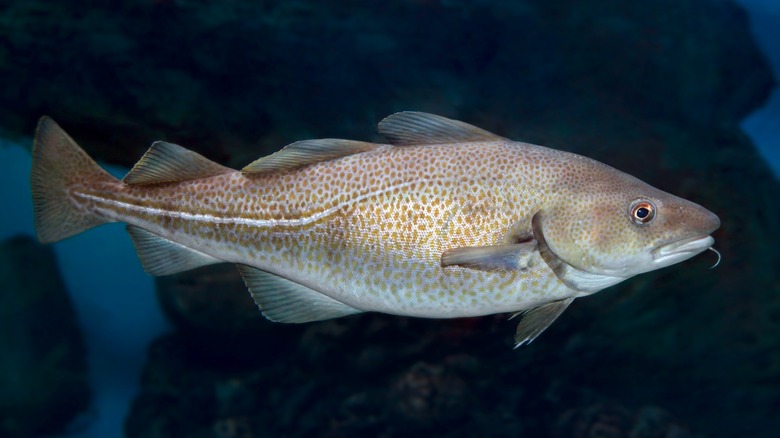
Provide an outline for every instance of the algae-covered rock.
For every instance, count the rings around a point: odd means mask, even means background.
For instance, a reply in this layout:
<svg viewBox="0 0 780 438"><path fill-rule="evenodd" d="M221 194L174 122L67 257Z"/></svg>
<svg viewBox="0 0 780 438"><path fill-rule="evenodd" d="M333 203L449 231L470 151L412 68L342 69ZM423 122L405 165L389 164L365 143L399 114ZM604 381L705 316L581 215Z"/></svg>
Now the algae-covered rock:
<svg viewBox="0 0 780 438"><path fill-rule="evenodd" d="M156 278L156 288L159 301L167 317L182 330L206 333L237 333L258 330L267 325L263 319L258 317L259 312L236 268L230 264L217 264L182 273Z"/></svg>
<svg viewBox="0 0 780 438"><path fill-rule="evenodd" d="M0 356L0 435L7 437L27 437L62 432L70 421L88 407L90 392L88 387L84 345L67 292L59 274L52 249L42 247L27 237L16 237L0 243L0 345L3 350Z"/></svg>
<svg viewBox="0 0 780 438"><path fill-rule="evenodd" d="M556 422L553 436L565 438L574 437L580 438L593 437L616 438L624 437L641 438L693 438L697 435L691 434L686 427L674 421L671 415L662 409L652 406L646 406L633 410L619 405L599 403L592 405L567 411L562 414Z"/></svg>
<svg viewBox="0 0 780 438"><path fill-rule="evenodd" d="M393 0L378 5L360 0L332 1L235 1L211 4L197 1L165 1L103 2L33 0L9 3L0 9L0 83L9 84L0 95L0 127L9 134L29 136L42 113L50 115L99 158L131 166L153 140L169 140L191 147L214 159L239 167L294 140L320 137L375 138L374 127L381 117L400 110L422 110L460 118L529 141L550 140L550 129L565 142L554 144L568 148L597 145L614 129L637 128L645 136L652 120L674 120L701 129L723 121L734 122L761 103L774 80L749 34L745 14L729 0L673 0L626 2L619 0L429 1Z"/></svg>

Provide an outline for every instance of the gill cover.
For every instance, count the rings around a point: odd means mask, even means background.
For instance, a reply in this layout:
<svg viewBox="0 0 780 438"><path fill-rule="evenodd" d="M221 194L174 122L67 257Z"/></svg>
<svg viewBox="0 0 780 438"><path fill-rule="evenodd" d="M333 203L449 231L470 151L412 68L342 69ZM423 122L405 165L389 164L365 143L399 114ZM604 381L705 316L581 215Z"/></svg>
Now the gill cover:
<svg viewBox="0 0 780 438"><path fill-rule="evenodd" d="M598 274L591 273L580 269L565 261L553 252L547 244L544 232L544 219L543 214L540 210L532 217L532 227L535 240L538 242L538 249L542 258L554 273L556 277L570 288L580 292L585 295L594 293L605 288L623 281L625 278L621 277Z"/></svg>

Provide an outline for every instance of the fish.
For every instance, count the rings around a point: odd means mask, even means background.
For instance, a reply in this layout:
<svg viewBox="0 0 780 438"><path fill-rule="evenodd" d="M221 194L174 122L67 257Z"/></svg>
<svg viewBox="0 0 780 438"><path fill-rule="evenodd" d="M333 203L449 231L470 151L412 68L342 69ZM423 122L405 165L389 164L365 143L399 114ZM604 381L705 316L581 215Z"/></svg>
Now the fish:
<svg viewBox="0 0 780 438"><path fill-rule="evenodd" d="M426 318L456 318L508 313L521 316L514 338L515 347L531 343L577 298L587 296L639 274L670 266L712 248L720 218L700 205L665 192L598 161L580 155L508 139L460 121L421 112L407 111L388 116L377 125L387 144L331 138L297 141L236 171L179 145L157 140L121 181L105 171L50 117L41 117L34 138L31 179L35 227L41 243L56 242L105 223L124 222L145 271L152 276L163 276L217 263L234 263L264 317L282 323L305 323L367 312Z"/></svg>

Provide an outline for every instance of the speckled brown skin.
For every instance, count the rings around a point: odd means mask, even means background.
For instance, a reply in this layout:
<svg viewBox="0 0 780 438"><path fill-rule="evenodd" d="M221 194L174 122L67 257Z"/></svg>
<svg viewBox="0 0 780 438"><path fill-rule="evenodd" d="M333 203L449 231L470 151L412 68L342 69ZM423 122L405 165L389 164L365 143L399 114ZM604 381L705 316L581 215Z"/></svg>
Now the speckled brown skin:
<svg viewBox="0 0 780 438"><path fill-rule="evenodd" d="M547 148L500 139L470 143L404 146L383 145L371 151L271 174L256 175L238 171L196 180L149 185L131 185L107 178L83 178L69 183L67 199L80 212L101 222L119 221L140 227L159 236L227 262L248 265L288 278L359 310L438 318L473 316L530 309L549 302L590 294L594 290L575 290L565 284L538 252L534 253L526 270L481 270L458 266L441 266L442 253L453 248L509 244L534 238L534 233L541 233L555 258L586 273L614 276L618 281L661 266L652 264L654 250L667 243L704 237L717 227L717 218L702 207L656 189L613 168L584 157ZM636 225L629 216L629 205L637 198L651 199L657 207L657 218L648 225ZM536 214L538 229L531 226Z"/></svg>

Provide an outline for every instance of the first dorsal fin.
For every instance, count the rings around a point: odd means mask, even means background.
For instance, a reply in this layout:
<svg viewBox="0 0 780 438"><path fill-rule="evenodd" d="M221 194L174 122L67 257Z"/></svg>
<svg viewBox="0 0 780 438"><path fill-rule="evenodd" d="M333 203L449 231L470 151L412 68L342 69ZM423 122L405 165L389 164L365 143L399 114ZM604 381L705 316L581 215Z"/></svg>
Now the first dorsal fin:
<svg viewBox="0 0 780 438"><path fill-rule="evenodd" d="M399 146L406 145L420 145L477 142L498 141L506 139L490 132L466 123L427 113L410 111L392 114L381 121L378 126L379 133L386 137L391 144Z"/></svg>
<svg viewBox="0 0 780 438"><path fill-rule="evenodd" d="M210 160L195 152L178 145L157 140L124 178L123 182L127 184L136 185L156 184L191 180L203 178L234 172L235 171Z"/></svg>
<svg viewBox="0 0 780 438"><path fill-rule="evenodd" d="M257 160L243 168L241 172L255 174L266 174L295 169L312 164L326 161L390 146L366 142L338 139L316 139L300 141L290 144L281 150L275 153Z"/></svg>

